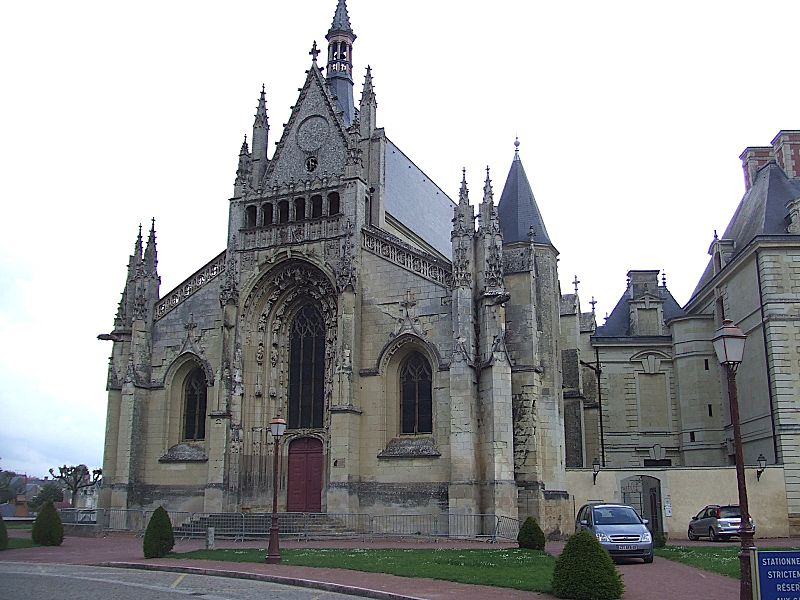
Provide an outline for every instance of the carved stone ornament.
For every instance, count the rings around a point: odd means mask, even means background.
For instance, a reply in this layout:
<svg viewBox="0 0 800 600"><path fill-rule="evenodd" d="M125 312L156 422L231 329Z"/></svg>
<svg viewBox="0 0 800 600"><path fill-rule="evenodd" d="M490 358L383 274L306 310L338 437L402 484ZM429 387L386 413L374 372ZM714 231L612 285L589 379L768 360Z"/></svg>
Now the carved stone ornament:
<svg viewBox="0 0 800 600"><path fill-rule="evenodd" d="M234 256L230 251L225 269L225 273L224 280L221 287L220 294L220 303L223 307L230 304L234 305L238 304L239 294L238 285L236 280ZM236 246L235 235L232 241L232 247Z"/></svg>
<svg viewBox="0 0 800 600"><path fill-rule="evenodd" d="M385 448L376 456L381 459L394 458L435 458L441 456L434 438L430 436L407 437L395 438L391 439Z"/></svg>
<svg viewBox="0 0 800 600"><path fill-rule="evenodd" d="M159 463L194 462L206 462L208 459L204 446L202 444L180 443L169 448L166 453L159 458Z"/></svg>
<svg viewBox="0 0 800 600"><path fill-rule="evenodd" d="M354 251L353 234L354 227L351 221L347 220L342 227L344 237L341 244L339 258L333 268L336 277L337 289L340 293L348 289L355 291L357 280L357 271L354 262Z"/></svg>
<svg viewBox="0 0 800 600"><path fill-rule="evenodd" d="M452 281L453 287L471 287L472 283L472 275L470 261L469 261L467 249L461 246L455 248L454 252L452 268Z"/></svg>
<svg viewBox="0 0 800 600"><path fill-rule="evenodd" d="M487 252L484 279L485 287L486 291L493 290L500 290L504 289L503 272L503 263L502 250L496 243L492 243L489 247Z"/></svg>
<svg viewBox="0 0 800 600"><path fill-rule="evenodd" d="M503 267L504 273L514 273L529 272L533 270L532 254L529 248L514 248L512 249L504 249L503 253L504 263Z"/></svg>

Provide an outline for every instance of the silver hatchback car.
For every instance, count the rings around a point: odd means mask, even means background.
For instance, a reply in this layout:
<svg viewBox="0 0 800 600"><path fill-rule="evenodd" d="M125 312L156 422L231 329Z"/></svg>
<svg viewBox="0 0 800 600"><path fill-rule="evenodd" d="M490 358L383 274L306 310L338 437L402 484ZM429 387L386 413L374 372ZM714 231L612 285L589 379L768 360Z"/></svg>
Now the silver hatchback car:
<svg viewBox="0 0 800 600"><path fill-rule="evenodd" d="M576 518L576 531L587 530L594 534L600 543L609 553L614 558L641 558L646 563L653 563L653 543L652 536L647 527L647 520L641 518L633 507L620 504L588 504L581 507Z"/></svg>
<svg viewBox="0 0 800 600"><path fill-rule="evenodd" d="M739 505L707 505L696 516L692 517L688 527L687 537L691 540L696 540L700 537L707 537L714 542L740 535L739 530L741 523L741 513ZM751 516L750 521L753 532L755 532L755 524Z"/></svg>

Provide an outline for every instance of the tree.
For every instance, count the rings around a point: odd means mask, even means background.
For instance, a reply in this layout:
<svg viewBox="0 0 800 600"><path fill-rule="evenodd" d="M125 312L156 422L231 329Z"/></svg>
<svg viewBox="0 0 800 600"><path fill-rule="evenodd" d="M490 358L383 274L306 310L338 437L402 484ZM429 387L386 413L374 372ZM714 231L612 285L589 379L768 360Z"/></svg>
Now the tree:
<svg viewBox="0 0 800 600"><path fill-rule="evenodd" d="M52 502L47 502L37 516L32 527L32 540L37 544L44 546L59 546L63 542L64 534L63 525L57 511Z"/></svg>
<svg viewBox="0 0 800 600"><path fill-rule="evenodd" d="M63 491L60 487L53 483L48 483L42 487L38 493L28 502L28 509L33 512L38 512L40 508L48 502L53 503L63 501Z"/></svg>
<svg viewBox="0 0 800 600"><path fill-rule="evenodd" d="M147 526L143 541L143 550L145 558L159 558L164 556L174 548L174 535L171 521L167 512L162 506L158 506L153 513Z"/></svg>
<svg viewBox="0 0 800 600"><path fill-rule="evenodd" d="M102 469L96 469L91 472L91 477L87 465L70 466L64 465L58 468L59 472L57 475L52 467L49 471L54 480L62 481L67 489L71 492L71 506L75 509L78 491L81 489L94 486L100 480L102 473Z"/></svg>
<svg viewBox="0 0 800 600"><path fill-rule="evenodd" d="M20 476L12 471L0 471L0 504L12 501L19 495L24 493L25 485L25 480L24 476Z"/></svg>

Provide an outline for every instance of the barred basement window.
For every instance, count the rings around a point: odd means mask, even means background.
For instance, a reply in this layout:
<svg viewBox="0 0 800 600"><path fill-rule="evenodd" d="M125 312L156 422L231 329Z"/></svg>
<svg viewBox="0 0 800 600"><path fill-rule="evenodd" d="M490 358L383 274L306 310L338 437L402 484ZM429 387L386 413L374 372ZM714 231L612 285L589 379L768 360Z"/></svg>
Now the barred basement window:
<svg viewBox="0 0 800 600"><path fill-rule="evenodd" d="M421 353L415 351L406 359L400 370L401 402L401 433L408 434L432 433L432 388L431 369L429 363Z"/></svg>
<svg viewBox="0 0 800 600"><path fill-rule="evenodd" d="M289 392L289 418L288 427L292 429L305 428L319 428L323 427L324 401L325 341L325 330L322 316L312 305L303 307L292 324L290 339Z"/></svg>
<svg viewBox="0 0 800 600"><path fill-rule="evenodd" d="M195 367L187 376L184 388L184 421L183 436L185 440L205 440L205 425L207 405L207 385L204 372L200 367Z"/></svg>

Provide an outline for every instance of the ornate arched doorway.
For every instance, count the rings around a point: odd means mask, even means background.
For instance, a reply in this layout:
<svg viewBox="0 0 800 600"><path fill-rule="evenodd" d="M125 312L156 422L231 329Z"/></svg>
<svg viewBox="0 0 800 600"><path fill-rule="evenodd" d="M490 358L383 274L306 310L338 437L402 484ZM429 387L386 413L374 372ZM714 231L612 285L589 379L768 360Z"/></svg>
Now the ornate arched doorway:
<svg viewBox="0 0 800 600"><path fill-rule="evenodd" d="M289 446L287 476L287 512L322 512L323 464L323 454L322 443L318 438L304 437L292 441Z"/></svg>

